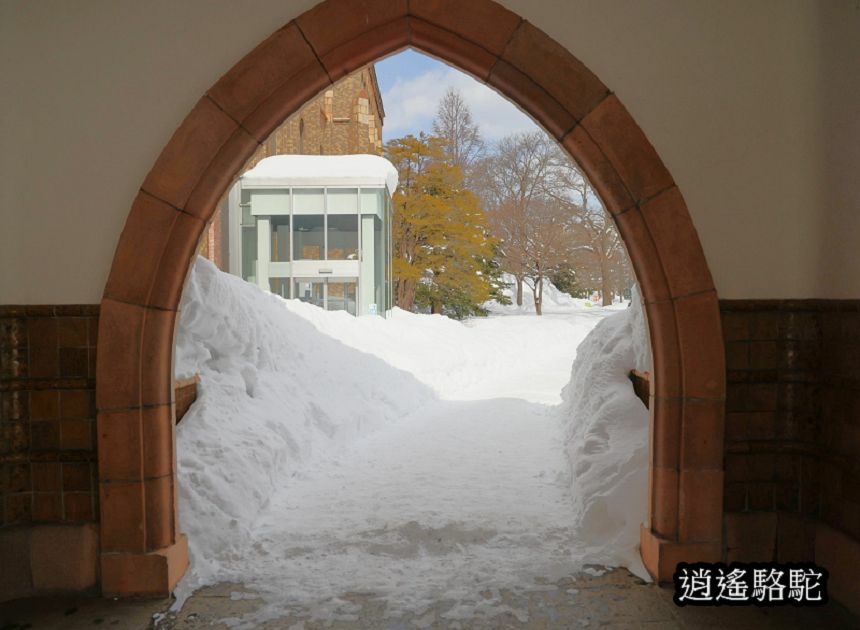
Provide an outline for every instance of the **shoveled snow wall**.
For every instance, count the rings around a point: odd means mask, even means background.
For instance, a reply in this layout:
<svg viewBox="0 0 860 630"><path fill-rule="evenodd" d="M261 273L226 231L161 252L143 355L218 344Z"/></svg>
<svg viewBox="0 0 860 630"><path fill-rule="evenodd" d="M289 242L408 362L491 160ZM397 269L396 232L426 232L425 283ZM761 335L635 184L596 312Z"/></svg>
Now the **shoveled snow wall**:
<svg viewBox="0 0 860 630"><path fill-rule="evenodd" d="M651 358L646 319L638 293L634 294L630 308L611 315L600 321L579 346L569 382L562 392L563 404L559 407L565 427L566 448L570 465L570 480L574 505L574 526L584 547L582 560L587 563L626 567L643 579L650 579L641 561L639 550L639 526L647 518L647 494L649 411L635 395L628 375L631 369L651 371Z"/></svg>
<svg viewBox="0 0 860 630"><path fill-rule="evenodd" d="M397 420L434 397L432 391L409 374L369 354L355 350L319 331L309 321L290 311L285 300L220 271L211 262L198 257L183 293L175 352L175 372L178 377L197 373L201 375L198 399L177 427L179 507L181 525L191 545L192 568L184 583L192 587L208 583L223 562L226 550L239 554L252 541L251 526L277 485L282 485L303 462L332 453L345 444Z"/></svg>

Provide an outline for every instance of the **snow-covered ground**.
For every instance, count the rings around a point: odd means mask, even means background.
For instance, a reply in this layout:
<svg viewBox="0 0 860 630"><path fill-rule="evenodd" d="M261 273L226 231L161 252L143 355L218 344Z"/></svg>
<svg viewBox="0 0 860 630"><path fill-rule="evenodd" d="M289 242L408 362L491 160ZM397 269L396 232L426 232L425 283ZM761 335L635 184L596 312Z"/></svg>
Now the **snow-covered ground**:
<svg viewBox="0 0 860 630"><path fill-rule="evenodd" d="M573 311L582 312L595 306L605 316L605 309L620 310L627 307L627 302L617 303L605 308L587 299L576 298L557 289L550 280L545 279L542 290L542 311L543 315L552 314L568 315ZM502 304L492 301L485 304L485 308L492 314L499 315L522 315L535 313L534 292L526 281L522 285L522 304L517 306L515 298L515 277L509 274L503 274L502 278L508 287L502 292L511 300L511 304Z"/></svg>
<svg viewBox="0 0 860 630"><path fill-rule="evenodd" d="M240 582L261 594L265 604L249 626L295 605L327 618L350 609L344 595L356 591L379 593L391 611L419 611L438 599L452 600L451 618L479 615L486 608L498 613L500 589L540 588L539 581L572 574L588 563L627 566L642 575L636 544L646 494L647 411L633 395L626 373L632 367L648 368L647 345L635 309L587 307L554 293L548 315L497 315L460 323L443 317L394 311L392 318L356 318L267 294L199 259L186 286L177 338L177 374L200 373L200 397L178 427L180 519L191 545L192 565L179 590L180 599L202 584ZM588 336L571 371L577 347Z"/></svg>

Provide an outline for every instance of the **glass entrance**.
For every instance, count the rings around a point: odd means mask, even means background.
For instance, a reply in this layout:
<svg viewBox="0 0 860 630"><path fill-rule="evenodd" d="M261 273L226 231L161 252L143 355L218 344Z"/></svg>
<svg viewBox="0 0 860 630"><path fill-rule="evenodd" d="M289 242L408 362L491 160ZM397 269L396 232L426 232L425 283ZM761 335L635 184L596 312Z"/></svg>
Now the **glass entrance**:
<svg viewBox="0 0 860 630"><path fill-rule="evenodd" d="M244 188L245 175L230 196L230 222L241 229L241 239L231 237L231 247L239 250L237 273L247 280L286 299L298 299L328 310L342 310L354 315L383 315L391 306L388 297L390 285L390 195L385 186L351 187L344 186L298 187L256 182Z"/></svg>
<svg viewBox="0 0 860 630"><path fill-rule="evenodd" d="M334 279L327 280L327 289L326 308L331 311L340 310L346 311L353 315L357 315L357 283L354 281L342 281Z"/></svg>
<svg viewBox="0 0 860 630"><path fill-rule="evenodd" d="M294 284L294 298L307 302L331 311L343 310L353 315L357 315L357 278L298 278Z"/></svg>
<svg viewBox="0 0 860 630"><path fill-rule="evenodd" d="M302 301L313 304L321 308L325 308L325 279L298 279L295 283L295 290L294 297Z"/></svg>

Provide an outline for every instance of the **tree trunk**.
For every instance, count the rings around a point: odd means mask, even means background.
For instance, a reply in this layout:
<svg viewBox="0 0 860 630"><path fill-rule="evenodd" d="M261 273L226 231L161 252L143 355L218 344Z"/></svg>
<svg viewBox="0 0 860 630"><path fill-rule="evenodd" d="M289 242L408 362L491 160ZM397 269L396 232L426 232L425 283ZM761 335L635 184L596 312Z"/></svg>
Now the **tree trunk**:
<svg viewBox="0 0 860 630"><path fill-rule="evenodd" d="M410 312L413 310L416 287L415 281L409 280L399 280L397 284L397 288L396 303L399 308Z"/></svg>
<svg viewBox="0 0 860 630"><path fill-rule="evenodd" d="M612 303L612 298L613 294L611 286L611 279L605 258L601 263L601 280L602 306L610 306Z"/></svg>
<svg viewBox="0 0 860 630"><path fill-rule="evenodd" d="M433 301L431 305L431 313L434 314L439 314L439 315L443 314L443 306L442 302L437 301Z"/></svg>
<svg viewBox="0 0 860 630"><path fill-rule="evenodd" d="M523 304L523 278L520 276L516 276L516 304L521 307Z"/></svg>
<svg viewBox="0 0 860 630"><path fill-rule="evenodd" d="M542 275L539 275L535 287L534 299L535 305L536 315L541 316L542 314L542 299L543 279Z"/></svg>

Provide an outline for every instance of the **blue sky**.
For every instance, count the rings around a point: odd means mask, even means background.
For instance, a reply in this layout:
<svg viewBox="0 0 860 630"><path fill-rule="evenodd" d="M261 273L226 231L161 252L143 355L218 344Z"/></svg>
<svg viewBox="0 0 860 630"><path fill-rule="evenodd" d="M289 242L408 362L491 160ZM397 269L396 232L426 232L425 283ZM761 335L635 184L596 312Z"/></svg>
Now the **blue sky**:
<svg viewBox="0 0 860 630"><path fill-rule="evenodd" d="M411 50L406 50L376 63L375 65L386 114L383 127L383 136L385 141L411 133L416 135L421 131L431 132L438 102L449 86L457 88L467 103L486 140L493 141L511 133L538 129L533 121L508 101L486 86L467 75L435 59Z"/></svg>

